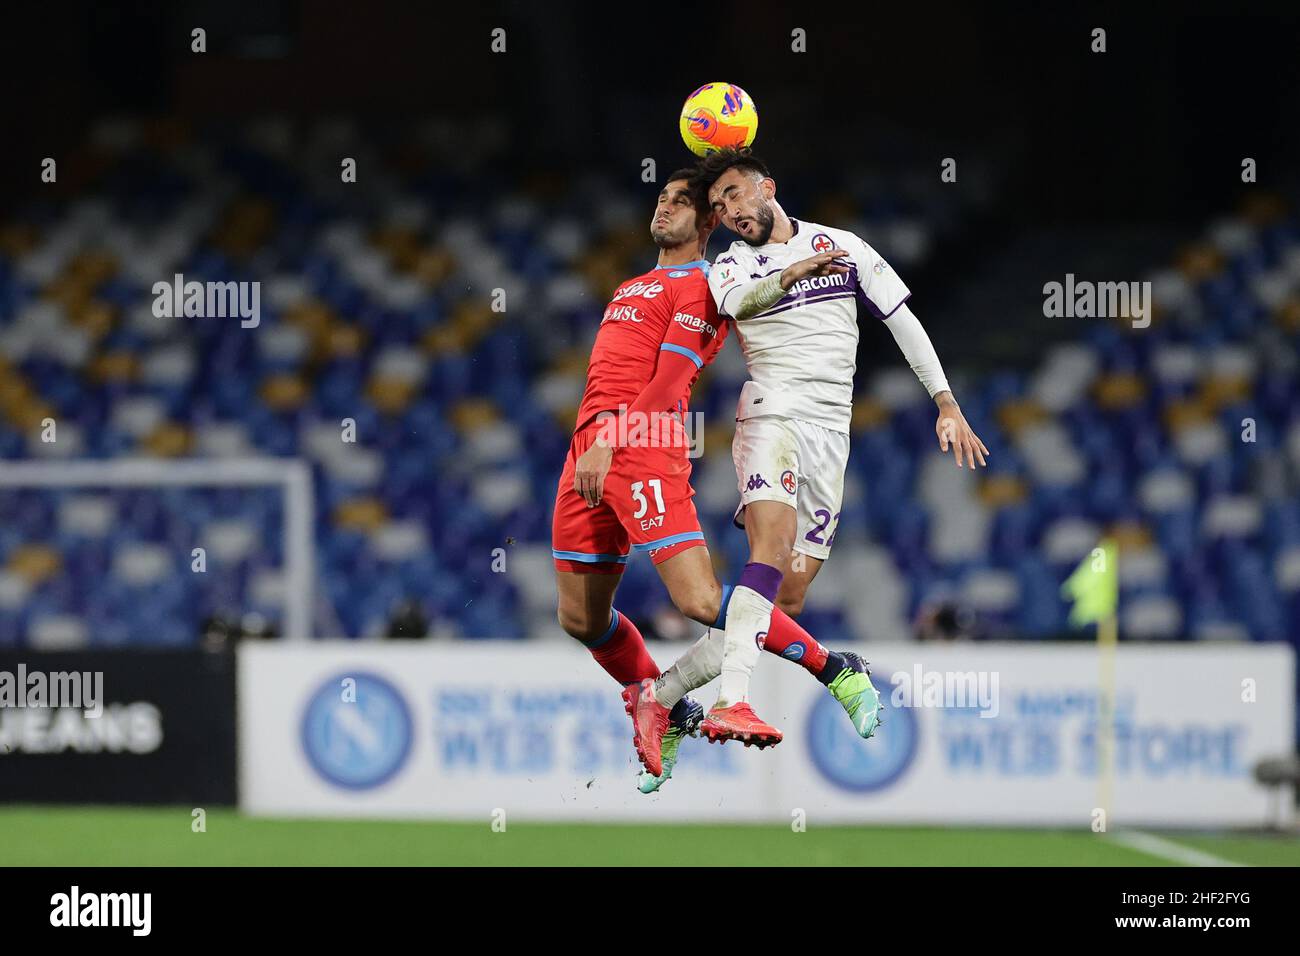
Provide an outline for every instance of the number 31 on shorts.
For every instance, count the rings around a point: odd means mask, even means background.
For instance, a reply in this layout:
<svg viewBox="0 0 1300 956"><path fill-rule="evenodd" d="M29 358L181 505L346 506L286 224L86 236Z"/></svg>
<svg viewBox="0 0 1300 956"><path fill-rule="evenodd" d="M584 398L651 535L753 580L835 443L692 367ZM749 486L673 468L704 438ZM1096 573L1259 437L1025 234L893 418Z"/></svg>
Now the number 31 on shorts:
<svg viewBox="0 0 1300 956"><path fill-rule="evenodd" d="M648 484L653 492L657 513L661 515L665 513L665 505L662 497L661 480L656 478L643 482L639 481L631 484L630 488L633 500L637 507L633 517L637 519L644 517L648 510L649 503L643 492L643 488Z"/></svg>

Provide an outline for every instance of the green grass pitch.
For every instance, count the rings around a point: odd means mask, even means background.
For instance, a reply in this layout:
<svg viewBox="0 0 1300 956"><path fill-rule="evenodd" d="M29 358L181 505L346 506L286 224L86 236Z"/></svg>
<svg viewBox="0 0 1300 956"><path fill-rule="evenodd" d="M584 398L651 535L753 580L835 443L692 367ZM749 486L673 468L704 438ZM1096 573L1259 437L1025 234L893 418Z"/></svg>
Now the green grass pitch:
<svg viewBox="0 0 1300 956"><path fill-rule="evenodd" d="M1171 865L1169 861L1089 832L925 827L810 827L802 834L780 825L580 825L509 822L504 833L493 833L488 823L253 819L231 810L209 810L204 833L192 833L190 808L0 807L0 865L102 866L204 865L209 866L303 865L613 865L663 861L679 865L763 865L1142 866ZM1300 866L1300 838L1261 834L1160 834L1166 839L1224 860L1247 865Z"/></svg>

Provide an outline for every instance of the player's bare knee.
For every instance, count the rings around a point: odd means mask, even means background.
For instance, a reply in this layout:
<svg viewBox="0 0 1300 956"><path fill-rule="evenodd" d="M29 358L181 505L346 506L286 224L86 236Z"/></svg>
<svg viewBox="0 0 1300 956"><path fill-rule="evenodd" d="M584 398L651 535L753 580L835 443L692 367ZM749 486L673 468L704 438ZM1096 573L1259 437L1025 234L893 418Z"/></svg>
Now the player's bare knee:
<svg viewBox="0 0 1300 956"><path fill-rule="evenodd" d="M558 609L557 616L561 628L570 636L579 641L586 642L600 636L601 631L592 632L592 620L582 607L572 607L561 604Z"/></svg>
<svg viewBox="0 0 1300 956"><path fill-rule="evenodd" d="M721 610L721 589L716 585L712 591L695 591L688 595L674 596L674 603L679 611L686 617L707 626L717 620Z"/></svg>

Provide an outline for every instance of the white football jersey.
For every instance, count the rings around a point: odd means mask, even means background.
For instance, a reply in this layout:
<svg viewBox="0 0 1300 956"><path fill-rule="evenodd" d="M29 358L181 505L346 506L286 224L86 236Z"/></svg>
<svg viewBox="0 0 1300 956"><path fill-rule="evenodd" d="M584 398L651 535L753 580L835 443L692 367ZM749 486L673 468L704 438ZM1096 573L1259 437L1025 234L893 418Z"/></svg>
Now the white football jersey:
<svg viewBox="0 0 1300 956"><path fill-rule="evenodd" d="M846 273L806 278L795 284L777 303L752 318L734 323L751 377L742 390L736 414L737 421L769 414L809 421L835 431L849 432L860 313L882 320L889 318L910 296L908 288L876 251L853 233L792 219L794 234L788 242L752 246L740 240L716 258L709 275L709 285L720 313L729 316L751 284L815 254L837 248L848 252Z"/></svg>

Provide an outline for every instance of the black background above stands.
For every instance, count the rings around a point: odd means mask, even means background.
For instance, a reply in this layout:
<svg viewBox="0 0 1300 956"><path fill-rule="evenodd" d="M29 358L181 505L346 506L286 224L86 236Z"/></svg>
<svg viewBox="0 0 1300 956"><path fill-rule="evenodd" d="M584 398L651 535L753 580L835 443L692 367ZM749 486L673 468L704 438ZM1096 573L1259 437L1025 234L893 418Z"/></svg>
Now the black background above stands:
<svg viewBox="0 0 1300 956"><path fill-rule="evenodd" d="M7 92L2 190L30 196L37 183L32 160L75 147L97 118L125 113L207 121L239 121L271 113L304 119L331 116L400 121L430 116L506 119L513 167L627 166L631 176L647 154L669 163L686 158L674 121L683 97L703 81L725 79L747 87L760 107L760 146L775 168L903 154L927 165L989 143L1004 143L1015 205L1001 211L1019 223L1170 221L1199 223L1239 191L1241 157L1257 158L1263 180L1297 175L1300 12L1210 4L1054 6L1038 4L923 4L820 7L725 0L693 9L646 9L569 2L460 5L277 0L234 6L212 0L175 2L49 3L8 7L0 48L0 81ZM190 52L190 30L199 25L208 31L208 53ZM791 29L806 29L808 53L791 53ZM1091 30L1107 29L1107 53L1091 53ZM490 31L507 30L507 53L490 52Z"/></svg>

